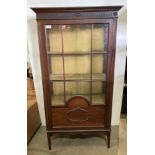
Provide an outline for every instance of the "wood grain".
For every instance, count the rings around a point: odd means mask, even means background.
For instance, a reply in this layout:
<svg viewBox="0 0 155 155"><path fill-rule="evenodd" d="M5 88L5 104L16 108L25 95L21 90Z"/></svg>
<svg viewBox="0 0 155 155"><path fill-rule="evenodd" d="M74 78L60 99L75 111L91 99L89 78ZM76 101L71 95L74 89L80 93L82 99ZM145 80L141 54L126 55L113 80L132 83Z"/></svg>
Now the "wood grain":
<svg viewBox="0 0 155 155"><path fill-rule="evenodd" d="M113 91L114 71L115 58L116 40L116 33L118 12L122 6L106 6L102 7L77 7L55 8L31 8L37 15L38 28L39 42L40 53L41 67L43 88L44 100L46 120L47 133L49 149L51 149L51 137L53 133L62 132L95 132L102 131L106 134L108 147L110 147L111 124L112 102ZM52 107L51 99L52 91L50 85L50 81L49 77L50 73L48 63L48 56L50 51L46 47L50 48L47 43L48 37L46 40L45 26L50 25L81 24L106 24L108 28L107 29L107 35L105 36L107 45L105 50L107 53L106 64L100 64L105 66L104 71L106 72L106 76L105 87L103 88L105 92L105 106L91 106L88 100L84 99L82 96L73 98L67 102L65 106L56 107Z"/></svg>

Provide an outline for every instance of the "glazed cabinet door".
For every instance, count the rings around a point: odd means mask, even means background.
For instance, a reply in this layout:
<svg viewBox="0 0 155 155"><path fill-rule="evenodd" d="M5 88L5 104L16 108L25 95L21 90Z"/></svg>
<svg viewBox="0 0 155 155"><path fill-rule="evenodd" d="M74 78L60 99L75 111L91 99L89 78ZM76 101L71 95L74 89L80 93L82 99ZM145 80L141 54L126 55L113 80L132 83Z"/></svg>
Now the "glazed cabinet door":
<svg viewBox="0 0 155 155"><path fill-rule="evenodd" d="M41 68L46 67L46 76L46 87L47 97L48 107L48 120L52 122L52 126L56 128L62 127L64 128L75 127L104 127L107 123L105 117L108 117L107 111L108 112L112 113L106 109L106 107L110 108L111 106L108 100L109 100L110 96L108 96L107 91L111 91L108 87L109 83L109 78L111 78L111 71L110 73L112 59L110 42L111 42L109 32L112 31L110 27L110 23L107 19L108 22L99 22L95 23L91 22L77 23L67 22L51 21L44 24L44 31L43 31L45 42L44 48L44 52L46 59L43 60L45 66Z"/></svg>
<svg viewBox="0 0 155 155"><path fill-rule="evenodd" d="M68 100L75 96L81 96L87 99L90 105L105 105L105 90L106 80L107 58L107 53L108 31L108 24L79 24L73 25L69 24L67 25L46 25L45 27L46 33L46 37L48 60L49 73L51 94L51 106L64 106L67 104Z"/></svg>

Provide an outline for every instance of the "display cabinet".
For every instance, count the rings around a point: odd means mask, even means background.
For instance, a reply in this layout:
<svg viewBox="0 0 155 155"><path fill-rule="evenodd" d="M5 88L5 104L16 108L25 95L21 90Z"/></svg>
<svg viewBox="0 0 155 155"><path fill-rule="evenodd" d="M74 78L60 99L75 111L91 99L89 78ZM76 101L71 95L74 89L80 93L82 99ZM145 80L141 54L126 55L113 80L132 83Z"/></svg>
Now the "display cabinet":
<svg viewBox="0 0 155 155"><path fill-rule="evenodd" d="M36 16L38 25L38 30L40 53L41 66L45 109L47 134L49 149L51 149L51 136L55 133L103 132L104 132L107 137L107 143L110 148L111 119L114 70L115 48L116 36L117 14L118 10L120 10L121 6L110 6L108 7L85 7L63 8L31 8L36 12Z"/></svg>

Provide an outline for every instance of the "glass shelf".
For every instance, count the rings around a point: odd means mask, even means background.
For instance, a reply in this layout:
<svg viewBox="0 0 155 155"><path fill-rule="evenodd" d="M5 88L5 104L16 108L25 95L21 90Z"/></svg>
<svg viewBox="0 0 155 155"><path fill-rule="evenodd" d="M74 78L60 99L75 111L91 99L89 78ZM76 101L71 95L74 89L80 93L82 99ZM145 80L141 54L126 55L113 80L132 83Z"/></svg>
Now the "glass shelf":
<svg viewBox="0 0 155 155"><path fill-rule="evenodd" d="M106 79L106 74L101 74L97 73L99 74L92 74L92 79L90 74L65 74L65 78L64 80L64 75L62 74L51 74L50 76L50 80L53 81L76 81L83 80L81 81L85 80L92 81L90 80L94 81L92 80L96 81L95 80L105 81Z"/></svg>
<svg viewBox="0 0 155 155"><path fill-rule="evenodd" d="M92 55L92 58L91 55L75 56L76 55L72 56L68 55L63 57L64 56L49 56L49 60L48 58L49 64L49 69L50 75L51 77L51 73L54 74L59 75L57 74L63 75L65 72L66 76L68 74L91 74L91 70L92 72L92 74L104 74L106 73L107 61L107 55L103 54L96 54ZM64 72L63 70L64 68Z"/></svg>
<svg viewBox="0 0 155 155"><path fill-rule="evenodd" d="M92 105L105 105L105 95L103 94L92 94ZM52 101L52 105L55 106L64 106L65 105L64 102L64 95L53 95L51 99ZM90 99L90 95L89 94L85 94L81 95L76 94L74 95L66 95L66 101L68 101L71 97L78 96L82 96L88 99L89 101Z"/></svg>
<svg viewBox="0 0 155 155"><path fill-rule="evenodd" d="M49 55L59 55L57 56L66 55L70 55L68 56L75 55L85 55L98 54L106 54L109 52L105 51L91 51L93 52L89 51L91 52L86 52L84 53L80 51L72 52L68 53L70 52L66 53L58 52L60 53L56 52L50 52L50 51L46 53Z"/></svg>

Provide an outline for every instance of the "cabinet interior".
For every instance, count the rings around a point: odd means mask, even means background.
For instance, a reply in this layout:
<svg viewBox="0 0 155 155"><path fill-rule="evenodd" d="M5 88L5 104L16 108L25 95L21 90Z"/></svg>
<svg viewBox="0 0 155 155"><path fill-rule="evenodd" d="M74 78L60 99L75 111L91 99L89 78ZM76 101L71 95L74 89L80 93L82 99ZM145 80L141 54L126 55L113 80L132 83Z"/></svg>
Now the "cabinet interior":
<svg viewBox="0 0 155 155"><path fill-rule="evenodd" d="M105 105L106 76L107 53L108 35L108 24L75 24L77 25L71 24L73 25L48 25L44 28L46 28L46 38L47 42L46 49L47 47L48 58L49 76L51 87L51 102L52 106L65 105L70 98L74 96L79 96L79 95L84 97L88 100L90 104L95 105Z"/></svg>

